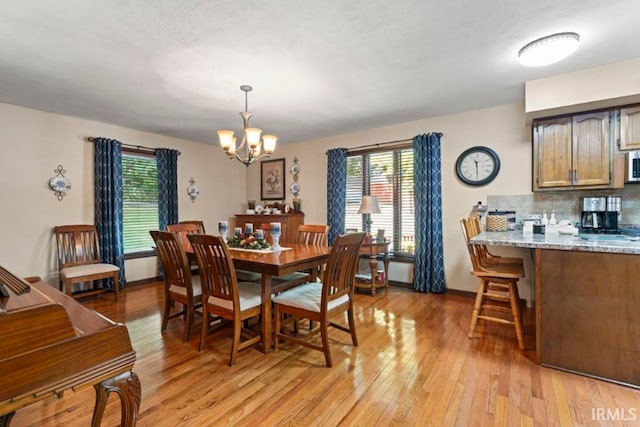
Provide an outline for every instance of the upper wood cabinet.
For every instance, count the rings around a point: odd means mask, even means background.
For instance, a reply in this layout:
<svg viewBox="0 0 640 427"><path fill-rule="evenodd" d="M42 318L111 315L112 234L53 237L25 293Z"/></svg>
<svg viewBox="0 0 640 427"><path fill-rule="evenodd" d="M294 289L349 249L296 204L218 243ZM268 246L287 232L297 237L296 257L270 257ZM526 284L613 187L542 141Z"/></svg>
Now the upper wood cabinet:
<svg viewBox="0 0 640 427"><path fill-rule="evenodd" d="M620 150L635 150L640 149L640 107L636 106L637 107L622 108L619 115L620 123L620 137L619 146Z"/></svg>
<svg viewBox="0 0 640 427"><path fill-rule="evenodd" d="M571 186L573 181L571 176L573 167L572 156L572 148L571 117L552 119L538 121L534 123L533 133L534 149L534 190L541 188Z"/></svg>
<svg viewBox="0 0 640 427"><path fill-rule="evenodd" d="M584 188L612 188L614 182L612 178L612 159L613 147L610 136L611 130L610 112L604 111L551 119L545 119L534 122L533 133L533 191L556 190Z"/></svg>

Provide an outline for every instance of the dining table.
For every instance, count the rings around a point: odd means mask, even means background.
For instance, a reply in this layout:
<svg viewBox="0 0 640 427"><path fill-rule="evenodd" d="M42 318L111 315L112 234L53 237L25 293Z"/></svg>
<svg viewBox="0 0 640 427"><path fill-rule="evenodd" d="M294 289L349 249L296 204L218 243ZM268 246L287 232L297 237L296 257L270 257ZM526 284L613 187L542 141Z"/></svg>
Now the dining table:
<svg viewBox="0 0 640 427"><path fill-rule="evenodd" d="M263 353L271 352L272 342L272 312L271 295L286 289L286 284L280 285L273 283L272 278L299 271L310 271L310 281L316 281L318 267L326 263L332 247L295 243L284 243L279 250L268 249L262 250L255 250L229 247L235 268L252 272L261 273L262 305L262 335ZM195 262L195 255L189 245L183 245L189 259Z"/></svg>

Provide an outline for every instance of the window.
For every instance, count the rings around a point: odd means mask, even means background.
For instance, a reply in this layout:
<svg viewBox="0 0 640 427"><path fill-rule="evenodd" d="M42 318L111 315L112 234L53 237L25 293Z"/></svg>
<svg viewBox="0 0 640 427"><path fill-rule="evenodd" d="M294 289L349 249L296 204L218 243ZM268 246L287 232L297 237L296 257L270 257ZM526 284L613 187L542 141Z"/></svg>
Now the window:
<svg viewBox="0 0 640 427"><path fill-rule="evenodd" d="M346 228L365 229L365 215L357 214L363 194L377 196L381 213L371 215L371 234L376 237L378 230L383 229L385 237L391 241L390 250L396 254L413 254L415 245L414 240L414 206L413 183L413 148L404 148L368 151L348 156L347 161L346 215L345 222Z"/></svg>
<svg viewBox="0 0 640 427"><path fill-rule="evenodd" d="M129 153L123 153L122 159L123 169L123 228L124 250L125 255L137 253L141 255L145 252L151 252L154 244L148 230L159 230L158 192L157 175L157 164L155 156Z"/></svg>

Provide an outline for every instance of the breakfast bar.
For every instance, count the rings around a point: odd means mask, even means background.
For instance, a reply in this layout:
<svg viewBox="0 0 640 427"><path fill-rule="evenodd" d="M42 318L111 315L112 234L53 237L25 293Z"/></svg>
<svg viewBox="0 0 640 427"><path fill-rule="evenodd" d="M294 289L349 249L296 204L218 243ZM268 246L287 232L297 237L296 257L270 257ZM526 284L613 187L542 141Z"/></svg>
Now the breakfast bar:
<svg viewBox="0 0 640 427"><path fill-rule="evenodd" d="M572 235L550 234L532 234L519 231L485 232L471 239L471 243L492 246L506 246L532 249L534 261L536 349L538 362L543 365L640 388L640 264L640 241L638 237L619 234L613 235L583 234Z"/></svg>

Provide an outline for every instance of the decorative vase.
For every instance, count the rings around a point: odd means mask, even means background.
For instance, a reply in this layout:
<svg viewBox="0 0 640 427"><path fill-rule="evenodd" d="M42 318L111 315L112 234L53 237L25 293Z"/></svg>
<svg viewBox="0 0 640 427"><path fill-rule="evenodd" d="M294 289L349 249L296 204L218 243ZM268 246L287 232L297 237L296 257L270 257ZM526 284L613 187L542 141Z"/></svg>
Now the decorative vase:
<svg viewBox="0 0 640 427"><path fill-rule="evenodd" d="M271 248L272 250L277 252L281 250L279 243L280 234L273 234L271 235L272 239L272 244Z"/></svg>

